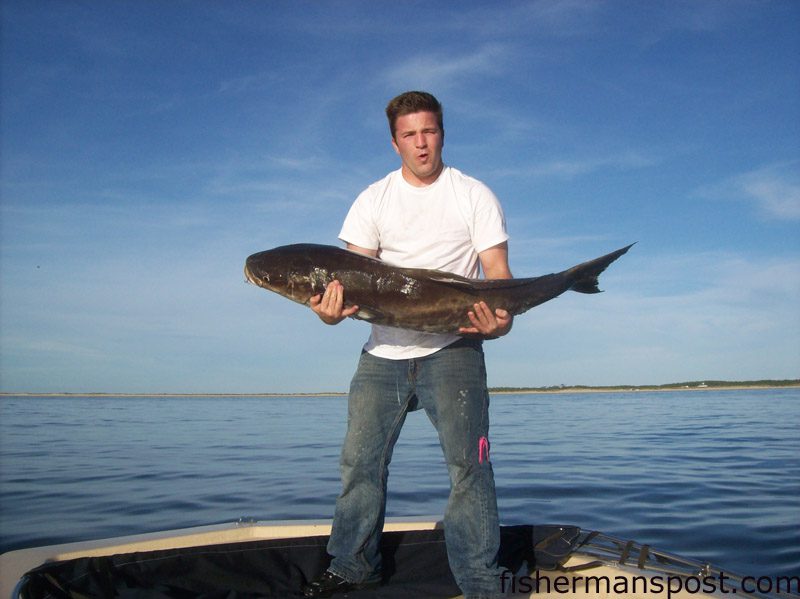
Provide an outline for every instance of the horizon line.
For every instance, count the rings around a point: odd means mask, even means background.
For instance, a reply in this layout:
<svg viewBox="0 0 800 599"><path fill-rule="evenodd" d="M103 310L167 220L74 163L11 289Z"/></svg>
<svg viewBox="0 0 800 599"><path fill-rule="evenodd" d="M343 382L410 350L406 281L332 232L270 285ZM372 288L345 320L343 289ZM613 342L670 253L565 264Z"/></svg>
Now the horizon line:
<svg viewBox="0 0 800 599"><path fill-rule="evenodd" d="M725 388L765 388L800 387L800 379L767 379L740 381L708 380L700 380L661 384L623 385L556 385L533 387L492 386L487 389L491 393L520 393L531 392L547 393L577 391L625 391L714 389ZM0 397L59 397L80 396L107 397L308 397L347 396L347 391L293 392L242 392L238 393L210 392L197 393L185 392L45 392L32 391L14 392L2 391Z"/></svg>

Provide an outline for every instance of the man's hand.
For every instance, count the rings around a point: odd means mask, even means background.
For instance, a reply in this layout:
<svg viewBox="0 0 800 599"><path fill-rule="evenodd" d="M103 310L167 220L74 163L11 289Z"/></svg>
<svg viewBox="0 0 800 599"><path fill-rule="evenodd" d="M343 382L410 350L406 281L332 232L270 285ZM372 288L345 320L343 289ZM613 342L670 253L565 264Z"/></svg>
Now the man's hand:
<svg viewBox="0 0 800 599"><path fill-rule="evenodd" d="M473 326L459 328L459 334L468 335L479 335L487 339L493 339L507 334L511 329L513 322L513 316L503 309L496 309L493 313L485 302L482 301L474 305L474 310L467 313L469 319Z"/></svg>
<svg viewBox="0 0 800 599"><path fill-rule="evenodd" d="M344 309L344 287L339 281L333 280L328 285L324 293L315 295L310 298L310 307L319 317L326 324L333 325L337 324L346 318L358 312L359 308L354 305Z"/></svg>
<svg viewBox="0 0 800 599"><path fill-rule="evenodd" d="M474 304L472 311L468 311L467 315L473 327L461 327L458 332L463 335L483 337L485 339L493 339L507 334L511 329L513 322L513 316L503 309L491 310L484 301ZM512 275L508 265L508 242L502 242L479 253L480 262L486 279L511 279Z"/></svg>

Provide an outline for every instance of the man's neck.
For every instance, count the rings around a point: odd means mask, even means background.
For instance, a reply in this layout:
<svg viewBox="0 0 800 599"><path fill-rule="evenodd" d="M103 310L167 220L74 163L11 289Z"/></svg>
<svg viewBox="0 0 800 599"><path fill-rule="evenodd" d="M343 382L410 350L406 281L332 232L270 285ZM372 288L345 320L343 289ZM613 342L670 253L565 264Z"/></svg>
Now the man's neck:
<svg viewBox="0 0 800 599"><path fill-rule="evenodd" d="M401 172L404 180L411 185L415 187L426 187L436 182L444 168L444 164L442 162L436 172L422 178L417 177L413 172L404 165L402 165Z"/></svg>

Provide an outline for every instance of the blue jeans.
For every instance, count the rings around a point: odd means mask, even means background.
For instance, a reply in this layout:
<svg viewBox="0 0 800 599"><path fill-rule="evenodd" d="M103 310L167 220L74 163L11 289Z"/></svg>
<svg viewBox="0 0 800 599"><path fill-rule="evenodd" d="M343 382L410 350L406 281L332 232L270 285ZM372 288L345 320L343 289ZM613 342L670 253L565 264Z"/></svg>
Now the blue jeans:
<svg viewBox="0 0 800 599"><path fill-rule="evenodd" d="M363 352L350 387L347 432L341 454L342 491L337 501L328 552L334 557L329 570L351 582L362 583L378 581L381 575L380 535L384 524L388 468L394 447L408 412L423 407L437 431L449 472L451 488L444 519L445 538L450 566L458 585L468 599L493 597L499 591L499 573L497 562L500 539L493 471L489 458L488 435L488 396L483 353L479 342L461 340L429 356L407 360L388 360Z"/></svg>

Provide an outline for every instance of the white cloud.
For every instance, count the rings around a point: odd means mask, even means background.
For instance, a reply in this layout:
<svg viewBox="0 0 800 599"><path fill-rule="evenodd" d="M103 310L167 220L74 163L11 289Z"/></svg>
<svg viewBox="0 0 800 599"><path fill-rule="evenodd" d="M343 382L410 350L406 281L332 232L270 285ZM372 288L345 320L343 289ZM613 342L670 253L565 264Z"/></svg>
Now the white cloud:
<svg viewBox="0 0 800 599"><path fill-rule="evenodd" d="M470 53L455 55L429 54L417 54L384 72L383 78L391 88L420 89L435 89L440 90L448 88L463 78L470 78L484 74L496 74L503 70L504 59L508 56L506 49L498 44L487 44Z"/></svg>
<svg viewBox="0 0 800 599"><path fill-rule="evenodd" d="M446 23L453 29L468 32L486 37L493 36L507 36L511 34L521 34L527 37L534 35L557 36L561 37L582 34L594 30L604 10L604 4L600 2L587 2L583 0L541 0L521 2L515 5L507 2L501 11L495 5L487 4L480 8L454 15Z"/></svg>
<svg viewBox="0 0 800 599"><path fill-rule="evenodd" d="M772 168L766 168L746 174L739 179L739 185L746 197L754 201L758 205L762 212L769 216L783 220L800 220L800 181L789 179L787 174L777 172ZM798 179L798 172L795 167L794 178Z"/></svg>
<svg viewBox="0 0 800 599"><path fill-rule="evenodd" d="M542 177L554 177L569 179L609 169L624 171L646 168L657 164L658 159L636 151L628 151L580 158L551 160L515 167L493 170L494 173L503 176Z"/></svg>
<svg viewBox="0 0 800 599"><path fill-rule="evenodd" d="M764 217L781 220L800 220L800 162L792 161L765 166L698 189L696 195L707 198L745 201L753 204Z"/></svg>
<svg viewBox="0 0 800 599"><path fill-rule="evenodd" d="M275 78L272 73L264 72L236 77L224 80L219 83L218 92L222 94L232 94L260 92L270 89L271 86L275 84Z"/></svg>

